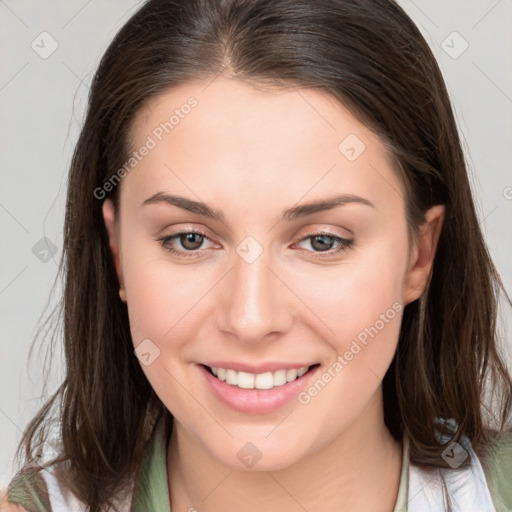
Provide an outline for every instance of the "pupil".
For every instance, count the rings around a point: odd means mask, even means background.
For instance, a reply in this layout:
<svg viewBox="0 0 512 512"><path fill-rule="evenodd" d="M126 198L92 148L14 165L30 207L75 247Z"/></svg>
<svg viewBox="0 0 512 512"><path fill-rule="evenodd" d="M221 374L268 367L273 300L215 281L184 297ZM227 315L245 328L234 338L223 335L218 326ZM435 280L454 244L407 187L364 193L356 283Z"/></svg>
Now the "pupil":
<svg viewBox="0 0 512 512"><path fill-rule="evenodd" d="M325 238L329 239L333 238L327 235L318 235L314 237L313 247L315 244L316 240L320 239L321 240L321 244L320 247L316 247L322 250L328 249L331 247L325 247L332 244L325 243Z"/></svg>
<svg viewBox="0 0 512 512"><path fill-rule="evenodd" d="M194 233L188 233L184 235L181 236L186 238L184 238L185 242L183 242L183 237L182 239L182 243L184 247L191 249L196 249L201 246L202 241L201 239L202 235ZM199 241L194 242L194 237L199 237ZM191 247L187 244L192 244L192 247Z"/></svg>

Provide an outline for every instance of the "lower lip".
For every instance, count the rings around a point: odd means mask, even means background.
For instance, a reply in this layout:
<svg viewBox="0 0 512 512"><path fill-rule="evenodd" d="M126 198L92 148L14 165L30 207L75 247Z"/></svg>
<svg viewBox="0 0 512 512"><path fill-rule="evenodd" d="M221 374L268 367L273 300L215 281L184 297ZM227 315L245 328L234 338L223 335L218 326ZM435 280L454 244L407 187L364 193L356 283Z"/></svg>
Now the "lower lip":
<svg viewBox="0 0 512 512"><path fill-rule="evenodd" d="M235 410L240 412L258 414L272 412L282 407L296 398L298 394L305 389L320 367L316 366L300 377L293 381L283 385L264 390L256 389L243 389L220 380L209 372L204 365L198 365L199 370L204 377L212 392L222 403Z"/></svg>

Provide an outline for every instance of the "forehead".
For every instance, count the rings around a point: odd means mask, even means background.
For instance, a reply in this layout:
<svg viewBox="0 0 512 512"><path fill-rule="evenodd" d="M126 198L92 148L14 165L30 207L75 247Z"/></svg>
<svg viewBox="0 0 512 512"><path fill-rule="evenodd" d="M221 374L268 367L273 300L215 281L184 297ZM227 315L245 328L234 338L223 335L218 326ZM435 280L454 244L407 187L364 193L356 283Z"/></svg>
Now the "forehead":
<svg viewBox="0 0 512 512"><path fill-rule="evenodd" d="M298 87L260 89L238 80L219 77L211 82L203 81L190 82L171 89L146 103L137 116L131 130L131 151L137 151L145 145L151 148L123 181L128 181L122 186L138 197L170 188L213 198L234 194L242 201L245 194L276 200L280 197L291 205L306 194L311 198L326 192L341 192L378 195L385 199L386 194L397 194L401 187L394 169L393 158L377 136L355 118L347 108L326 92Z"/></svg>

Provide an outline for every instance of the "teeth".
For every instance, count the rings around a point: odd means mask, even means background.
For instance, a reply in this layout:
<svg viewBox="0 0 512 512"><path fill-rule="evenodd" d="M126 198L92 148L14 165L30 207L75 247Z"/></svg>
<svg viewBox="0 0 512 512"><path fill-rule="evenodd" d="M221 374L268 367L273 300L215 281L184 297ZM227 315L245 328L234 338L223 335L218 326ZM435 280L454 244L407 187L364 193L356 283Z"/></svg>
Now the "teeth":
<svg viewBox="0 0 512 512"><path fill-rule="evenodd" d="M250 389L254 389L255 385L255 375L253 374L248 373L244 372L238 372L237 375L237 384L239 388Z"/></svg>
<svg viewBox="0 0 512 512"><path fill-rule="evenodd" d="M290 369L286 371L286 379L289 383L290 382L296 379L298 374L298 373L297 369Z"/></svg>
<svg viewBox="0 0 512 512"><path fill-rule="evenodd" d="M298 370L298 377L300 377L306 373L308 369L308 367L303 367Z"/></svg>
<svg viewBox="0 0 512 512"><path fill-rule="evenodd" d="M291 382L302 376L308 371L310 367L306 366L299 369L283 369L272 372L267 372L259 374L254 374L246 372L238 372L234 370L215 367L211 367L212 373L220 379L231 385L237 386L243 389L269 389L286 384L287 382Z"/></svg>

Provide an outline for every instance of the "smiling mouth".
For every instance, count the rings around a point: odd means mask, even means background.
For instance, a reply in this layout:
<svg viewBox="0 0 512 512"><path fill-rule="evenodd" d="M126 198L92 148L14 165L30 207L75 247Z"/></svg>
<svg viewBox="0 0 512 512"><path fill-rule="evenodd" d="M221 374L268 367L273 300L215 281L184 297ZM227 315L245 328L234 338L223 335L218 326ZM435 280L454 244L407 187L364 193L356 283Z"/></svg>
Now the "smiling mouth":
<svg viewBox="0 0 512 512"><path fill-rule="evenodd" d="M299 379L313 369L321 364L318 363L313 365L304 367L297 369L282 369L271 372L257 374L216 367L212 367L205 365L201 365L212 375L218 379L230 385L243 389L257 389L266 390L281 386Z"/></svg>

